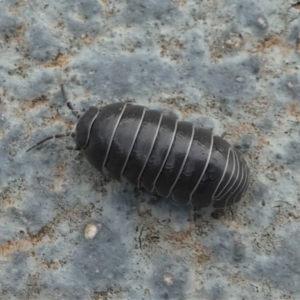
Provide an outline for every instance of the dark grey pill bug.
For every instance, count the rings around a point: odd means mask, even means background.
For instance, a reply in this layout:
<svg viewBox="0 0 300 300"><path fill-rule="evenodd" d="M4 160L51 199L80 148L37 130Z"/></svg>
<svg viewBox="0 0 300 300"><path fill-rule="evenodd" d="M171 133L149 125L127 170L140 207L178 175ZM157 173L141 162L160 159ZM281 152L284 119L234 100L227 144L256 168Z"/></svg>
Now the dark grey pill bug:
<svg viewBox="0 0 300 300"><path fill-rule="evenodd" d="M228 207L240 201L248 189L250 176L247 164L239 151L235 149L225 140L218 136L214 136L211 131L200 127L196 127L193 123L179 120L174 116L166 115L161 112L138 105L120 102L106 105L100 108L92 106L79 118L72 136L77 146L73 149L82 151L90 164L102 173L106 173L111 177L119 181L125 180L138 188L142 188L151 193L155 193L164 198L171 198L179 202L201 208L207 207L222 208ZM37 144L42 144L49 137ZM55 135L59 137L66 135Z"/></svg>

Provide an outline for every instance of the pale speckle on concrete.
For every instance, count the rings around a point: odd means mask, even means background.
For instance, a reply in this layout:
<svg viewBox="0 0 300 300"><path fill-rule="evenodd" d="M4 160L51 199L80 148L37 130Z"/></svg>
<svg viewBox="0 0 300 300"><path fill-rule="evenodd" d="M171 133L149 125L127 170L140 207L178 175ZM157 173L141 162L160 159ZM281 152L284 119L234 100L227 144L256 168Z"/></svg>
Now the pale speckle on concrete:
<svg viewBox="0 0 300 300"><path fill-rule="evenodd" d="M90 223L86 225L84 231L85 238L89 239L93 239L96 235L98 231L98 230L97 226L98 227L100 226L101 229L101 224L100 225L96 226L95 224Z"/></svg>
<svg viewBox="0 0 300 300"><path fill-rule="evenodd" d="M165 274L164 275L164 282L168 285L172 285L173 283L173 279L172 274L167 273Z"/></svg>

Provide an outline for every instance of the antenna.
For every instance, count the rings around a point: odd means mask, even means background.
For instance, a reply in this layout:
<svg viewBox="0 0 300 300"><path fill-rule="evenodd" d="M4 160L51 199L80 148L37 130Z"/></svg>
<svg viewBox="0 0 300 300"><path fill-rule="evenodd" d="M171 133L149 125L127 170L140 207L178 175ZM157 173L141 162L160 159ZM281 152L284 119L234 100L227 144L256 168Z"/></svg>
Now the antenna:
<svg viewBox="0 0 300 300"><path fill-rule="evenodd" d="M63 98L65 101L67 105L67 106L72 112L75 117L79 119L80 117L80 116L76 110L74 108L71 102L67 99L65 91L64 86L62 83L60 86L61 87L61 91Z"/></svg>
<svg viewBox="0 0 300 300"><path fill-rule="evenodd" d="M49 136L38 142L34 145L25 151L27 152L51 139L54 139L66 137L70 136L74 138L75 137L75 133L73 132L68 132L64 134L57 134L50 136ZM69 102L66 96L66 95L63 84L61 84L60 87L61 87L61 91L63 98L65 101L67 105L67 106L72 112L75 117L79 119L80 117L80 116L77 111L76 112L71 102ZM72 147L67 147L67 149L72 150L77 150L76 148Z"/></svg>
<svg viewBox="0 0 300 300"><path fill-rule="evenodd" d="M38 146L51 139L53 139L65 137L69 136L71 134L70 132L66 134L58 134L50 136L47 137L37 143L25 151L28 152L34 148Z"/></svg>

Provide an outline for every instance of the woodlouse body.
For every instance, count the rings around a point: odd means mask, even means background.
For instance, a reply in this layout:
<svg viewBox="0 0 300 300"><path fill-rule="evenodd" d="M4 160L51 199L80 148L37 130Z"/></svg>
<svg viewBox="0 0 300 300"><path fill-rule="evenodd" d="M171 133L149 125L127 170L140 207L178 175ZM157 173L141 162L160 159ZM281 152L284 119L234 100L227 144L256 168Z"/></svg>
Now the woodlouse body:
<svg viewBox="0 0 300 300"><path fill-rule="evenodd" d="M193 205L199 208L212 206L217 209L227 207L241 200L249 185L249 169L244 159L238 151L232 148L230 144L221 137L213 136L212 132L203 128L195 127L191 122L181 121L172 116L164 115L160 112L142 106L123 103L113 103L100 108L92 107L79 119L73 136L76 143L76 149L82 150L90 164L100 171L106 172L116 180L125 179L137 187L142 187L151 193L155 192L159 195L166 198L171 197L176 201Z"/></svg>

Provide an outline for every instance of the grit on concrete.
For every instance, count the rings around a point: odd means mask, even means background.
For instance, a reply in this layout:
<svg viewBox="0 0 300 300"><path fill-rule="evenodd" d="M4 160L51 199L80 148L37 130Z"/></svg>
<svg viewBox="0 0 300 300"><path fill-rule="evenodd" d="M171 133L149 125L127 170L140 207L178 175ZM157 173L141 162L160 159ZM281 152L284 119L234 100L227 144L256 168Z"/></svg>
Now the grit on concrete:
<svg viewBox="0 0 300 300"><path fill-rule="evenodd" d="M300 131L300 3L295 0L267 0L261 1L217 0L80 0L53 1L1 0L0 21L0 294L0 300L30 300L169 299L221 300L230 299L300 299L300 207L299 203ZM168 200L153 200L150 195L105 178L94 170L79 153L65 149L71 140L50 141L32 152L25 153L26 148L46 136L72 129L74 118L64 103L58 86L65 83L67 95L79 112L91 105L100 105L120 101L128 101L171 112L182 118L212 129L217 136L226 131L226 139L243 152L252 172L251 187L241 203L223 211L195 211Z"/></svg>

